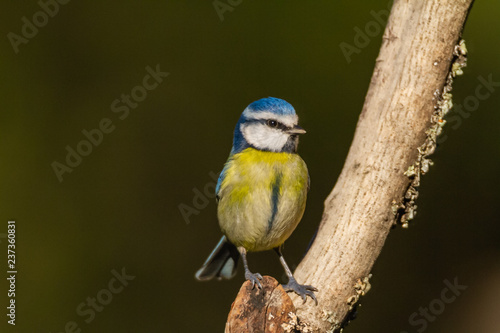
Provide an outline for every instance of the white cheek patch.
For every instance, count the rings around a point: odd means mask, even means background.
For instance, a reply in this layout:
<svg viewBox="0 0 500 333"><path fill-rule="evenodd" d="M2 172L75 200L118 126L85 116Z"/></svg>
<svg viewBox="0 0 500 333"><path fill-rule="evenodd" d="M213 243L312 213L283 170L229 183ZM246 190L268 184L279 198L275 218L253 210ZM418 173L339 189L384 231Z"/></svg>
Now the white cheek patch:
<svg viewBox="0 0 500 333"><path fill-rule="evenodd" d="M294 127L298 122L298 117L296 114L292 115L281 115L277 116L275 113L263 111L259 112L252 112L247 109L246 108L242 115L244 116L248 119L254 119L258 120L265 119L274 119L282 123L288 127Z"/></svg>
<svg viewBox="0 0 500 333"><path fill-rule="evenodd" d="M241 124L240 128L246 141L253 146L259 149L272 150L270 151L280 152L287 142L289 135L280 130L275 128L271 128L266 125L258 123L254 123L250 124Z"/></svg>

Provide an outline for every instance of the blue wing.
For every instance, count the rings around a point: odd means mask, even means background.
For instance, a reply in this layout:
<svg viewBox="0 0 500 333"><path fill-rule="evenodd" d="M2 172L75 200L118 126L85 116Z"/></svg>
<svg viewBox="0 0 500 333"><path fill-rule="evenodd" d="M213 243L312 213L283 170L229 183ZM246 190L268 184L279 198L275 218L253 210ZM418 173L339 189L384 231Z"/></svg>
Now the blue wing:
<svg viewBox="0 0 500 333"><path fill-rule="evenodd" d="M232 157L232 155L230 155L230 156L219 176L217 184L215 190L216 198L217 202L218 202L220 198L219 194L221 186L222 183L225 178L227 170L229 167L229 162L231 161Z"/></svg>
<svg viewBox="0 0 500 333"><path fill-rule="evenodd" d="M225 177L225 167L220 174L218 178L218 180L215 191L216 197L217 202L218 202L220 198L219 195L221 184Z"/></svg>

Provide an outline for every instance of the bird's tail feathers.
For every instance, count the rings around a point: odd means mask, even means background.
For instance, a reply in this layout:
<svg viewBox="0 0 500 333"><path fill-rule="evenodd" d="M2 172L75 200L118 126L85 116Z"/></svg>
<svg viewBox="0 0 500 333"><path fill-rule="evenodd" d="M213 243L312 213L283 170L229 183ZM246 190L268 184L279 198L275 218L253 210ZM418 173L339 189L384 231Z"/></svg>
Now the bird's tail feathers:
<svg viewBox="0 0 500 333"><path fill-rule="evenodd" d="M196 279L201 281L210 280L214 278L221 279L231 279L236 273L237 265L240 255L236 247L227 240L225 236L223 236L215 248L209 256L201 268L195 274Z"/></svg>

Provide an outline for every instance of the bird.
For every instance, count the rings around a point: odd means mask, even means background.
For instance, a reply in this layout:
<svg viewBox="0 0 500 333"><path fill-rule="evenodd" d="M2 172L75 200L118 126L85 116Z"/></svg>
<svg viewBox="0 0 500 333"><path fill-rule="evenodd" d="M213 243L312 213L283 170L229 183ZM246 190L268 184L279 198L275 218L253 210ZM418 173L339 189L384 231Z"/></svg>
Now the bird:
<svg viewBox="0 0 500 333"><path fill-rule="evenodd" d="M288 283L282 286L288 292L296 292L306 303L307 295L317 302L314 292L319 290L309 285L301 285L295 279L282 254L282 247L299 223L305 210L307 194L310 186L310 181L307 165L297 153L299 136L307 132L298 125L298 115L291 104L281 98L269 97L252 102L243 110L234 130L233 145L228 158L219 177L215 190L219 225L223 235L218 244L195 275L196 279L202 281L214 279L231 279L235 274L240 255L243 262L246 280L261 289L262 274L250 272L246 253L271 250L276 252L288 278Z"/></svg>

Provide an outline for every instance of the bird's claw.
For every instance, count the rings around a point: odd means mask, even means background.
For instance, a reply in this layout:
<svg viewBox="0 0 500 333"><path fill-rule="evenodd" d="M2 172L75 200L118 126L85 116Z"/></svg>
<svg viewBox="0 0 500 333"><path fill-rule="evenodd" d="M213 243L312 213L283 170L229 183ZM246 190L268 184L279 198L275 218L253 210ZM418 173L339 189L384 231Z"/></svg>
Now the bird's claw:
<svg viewBox="0 0 500 333"><path fill-rule="evenodd" d="M245 279L252 282L252 290L254 287L256 283L259 289L262 289L262 286L259 280L262 280L263 278L261 274L257 273L251 273L250 271L246 271L248 272L245 272Z"/></svg>
<svg viewBox="0 0 500 333"><path fill-rule="evenodd" d="M316 305L318 305L318 302L314 293L314 291L318 291L318 289L310 285L300 285L294 278L290 278L289 282L285 285L282 287L286 290L284 291L290 292L292 291L296 293L303 298L303 303L307 302L306 301L308 295L309 296L314 300Z"/></svg>

